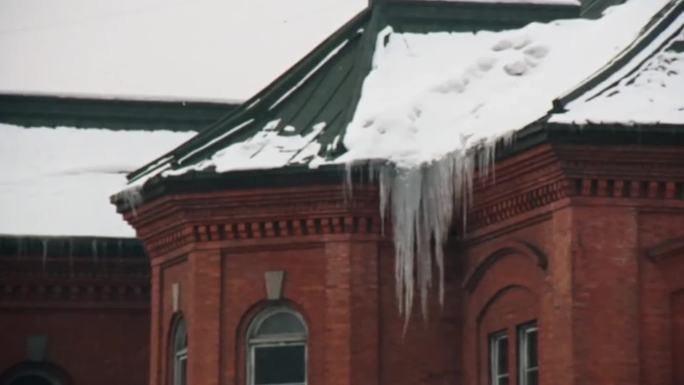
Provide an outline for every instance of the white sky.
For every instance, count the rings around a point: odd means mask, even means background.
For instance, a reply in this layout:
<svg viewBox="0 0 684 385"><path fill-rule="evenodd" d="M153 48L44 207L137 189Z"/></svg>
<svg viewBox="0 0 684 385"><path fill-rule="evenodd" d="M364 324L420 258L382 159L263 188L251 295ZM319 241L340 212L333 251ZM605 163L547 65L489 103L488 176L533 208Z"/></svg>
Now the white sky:
<svg viewBox="0 0 684 385"><path fill-rule="evenodd" d="M260 90L365 7L368 0L39 0L0 0L0 92L78 93L109 97L132 96L151 98L218 100L244 100Z"/></svg>

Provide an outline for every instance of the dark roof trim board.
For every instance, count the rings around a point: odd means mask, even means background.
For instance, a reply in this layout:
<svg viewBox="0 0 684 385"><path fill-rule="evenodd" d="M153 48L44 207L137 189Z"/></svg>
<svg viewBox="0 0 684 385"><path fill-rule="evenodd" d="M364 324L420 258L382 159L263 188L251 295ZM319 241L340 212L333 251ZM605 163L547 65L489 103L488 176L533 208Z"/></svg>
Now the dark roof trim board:
<svg viewBox="0 0 684 385"><path fill-rule="evenodd" d="M34 235L28 236L0 235L0 258L15 257L36 257L49 259L60 258L77 258L90 259L94 262L117 260L139 260L144 261L148 258L141 241L133 238L89 237L65 236L42 236Z"/></svg>
<svg viewBox="0 0 684 385"><path fill-rule="evenodd" d="M457 32L483 30L499 30L511 28L518 28L532 21L541 22L548 22L554 20L580 17L581 6L562 4L546 4L463 1L433 1L405 0L379 4L375 7L381 10L389 25L399 32L427 32L440 31Z"/></svg>
<svg viewBox="0 0 684 385"><path fill-rule="evenodd" d="M0 94L0 122L25 127L52 127L103 128L115 130L148 130L199 131L235 110L239 104L212 102L160 100L110 99L81 96L65 96L22 94Z"/></svg>

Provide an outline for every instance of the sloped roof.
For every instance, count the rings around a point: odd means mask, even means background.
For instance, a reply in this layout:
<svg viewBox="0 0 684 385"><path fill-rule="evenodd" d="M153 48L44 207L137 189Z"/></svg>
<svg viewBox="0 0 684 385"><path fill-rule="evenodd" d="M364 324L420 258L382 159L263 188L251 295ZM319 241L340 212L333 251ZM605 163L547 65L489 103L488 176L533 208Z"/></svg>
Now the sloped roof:
<svg viewBox="0 0 684 385"><path fill-rule="evenodd" d="M684 124L684 52L684 2L673 1L661 11L659 17L646 27L641 37L635 41L613 60L576 88L554 101L554 112L549 121L557 123L586 124L622 124L629 125L668 124Z"/></svg>
<svg viewBox="0 0 684 385"><path fill-rule="evenodd" d="M363 83L371 70L378 35L389 25L402 33L422 34L439 31L470 34L483 30L496 31L519 28L533 21L547 22L555 19L579 16L579 7L565 4L506 4L463 2L434 2L407 1L397 3L379 4L360 13L264 90L248 100L234 113L213 125L183 145L128 176L134 180L163 171L170 175L176 170L205 169L209 159L220 152L230 170L279 167L286 164L305 164L315 160L337 158L346 151L343 140L347 127L352 120L362 93ZM223 163L219 162L210 166L221 171Z"/></svg>
<svg viewBox="0 0 684 385"><path fill-rule="evenodd" d="M194 171L221 172L249 169L265 169L306 164L313 168L329 162L346 163L367 159L382 159L410 167L439 158L450 152L466 150L478 144L510 136L546 115L554 99L573 86L589 84L618 69L613 63L624 63L625 52L640 52L646 42L664 38L666 27L673 28L673 15L681 13L681 0L630 0L596 21L579 19L547 22L555 19L578 16L579 7L551 5L434 2L402 2L376 5L358 15L287 72L229 116L171 152L128 176L135 184L155 176L168 177Z"/></svg>

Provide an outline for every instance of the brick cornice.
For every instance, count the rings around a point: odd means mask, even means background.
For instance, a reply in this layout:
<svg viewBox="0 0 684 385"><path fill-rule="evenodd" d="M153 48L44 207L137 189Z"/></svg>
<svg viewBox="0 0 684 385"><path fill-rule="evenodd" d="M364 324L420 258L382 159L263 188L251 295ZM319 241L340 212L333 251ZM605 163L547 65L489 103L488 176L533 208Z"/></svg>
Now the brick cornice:
<svg viewBox="0 0 684 385"><path fill-rule="evenodd" d="M177 195L158 199L126 214L126 218L135 226L139 236L145 243L148 253L153 257L172 258L175 252L208 244L226 243L220 247L253 241L287 239L287 243L306 243L311 235L320 236L346 234L362 234L379 235L381 227L378 211L377 189L364 186L356 187L350 196L345 192L344 186L311 186L299 188L272 189L247 191L235 190L198 194Z"/></svg>
<svg viewBox="0 0 684 385"><path fill-rule="evenodd" d="M669 205L684 201L684 149L678 147L650 146L629 146L543 145L498 163L494 170L495 180L481 179L474 190L474 203L468 214L468 232L509 221L509 226L515 226L515 217L525 221L526 213L543 209L554 210L554 203L566 198L577 199L601 199L605 205L607 199L635 206Z"/></svg>
<svg viewBox="0 0 684 385"><path fill-rule="evenodd" d="M487 229L501 233L514 228L532 213L537 217L558 207L557 202L569 199L597 199L628 200L631 205L655 205L684 200L684 149L664 146L603 146L542 144L498 162L488 176L477 176L474 182L474 201L468 212L467 233L477 232L479 237L486 237ZM158 256L205 242L292 238L313 235L365 233L380 234L377 186L357 184L351 198L346 197L344 184L332 184L243 190L233 189L203 193L163 196L137 208L137 216L127 212L126 217L136 228L139 236L144 240L149 253Z"/></svg>
<svg viewBox="0 0 684 385"><path fill-rule="evenodd" d="M3 280L0 284L0 303L4 306L20 306L25 302L33 306L51 306L57 303L80 303L95 306L106 306L115 305L119 307L147 307L149 303L149 297L150 291L148 279L128 280L110 280L42 279L11 278Z"/></svg>

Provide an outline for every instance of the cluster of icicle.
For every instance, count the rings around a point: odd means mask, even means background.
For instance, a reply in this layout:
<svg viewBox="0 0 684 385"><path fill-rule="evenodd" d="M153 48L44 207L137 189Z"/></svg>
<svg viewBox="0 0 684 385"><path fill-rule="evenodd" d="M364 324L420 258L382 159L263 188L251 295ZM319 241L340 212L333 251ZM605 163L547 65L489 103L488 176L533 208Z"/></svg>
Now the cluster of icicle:
<svg viewBox="0 0 684 385"><path fill-rule="evenodd" d="M371 181L379 184L380 210L384 232L386 222L391 215L392 235L395 252L395 275L398 309L408 323L413 306L415 293L420 296L421 311L424 318L428 318L428 296L433 287L435 279L432 269L437 265L439 302L443 305L444 295L444 249L455 216L459 217L465 229L467 211L472 202L473 180L476 172L486 181L494 162L495 148L494 140L468 149L451 152L441 158L412 167L402 167L390 162L370 163L369 170ZM347 165L348 177L348 187L351 191L351 171L360 164L352 163Z"/></svg>

